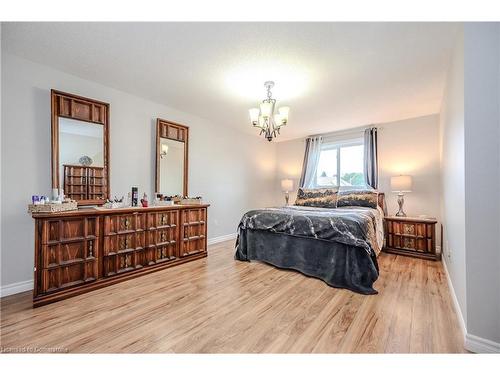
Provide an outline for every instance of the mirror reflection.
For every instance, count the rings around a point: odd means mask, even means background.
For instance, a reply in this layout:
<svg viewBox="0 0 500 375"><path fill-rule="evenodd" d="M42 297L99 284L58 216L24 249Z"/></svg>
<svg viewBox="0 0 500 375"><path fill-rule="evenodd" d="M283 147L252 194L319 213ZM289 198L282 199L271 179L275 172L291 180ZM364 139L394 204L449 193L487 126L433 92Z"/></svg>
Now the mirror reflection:
<svg viewBox="0 0 500 375"><path fill-rule="evenodd" d="M93 123L59 117L59 180L67 197L77 200L87 200L104 199L104 129L102 125Z"/></svg>
<svg viewBox="0 0 500 375"><path fill-rule="evenodd" d="M159 193L170 196L175 195L183 195L184 177L185 142L182 142L165 138L160 138L160 166L159 170L160 174L160 178Z"/></svg>

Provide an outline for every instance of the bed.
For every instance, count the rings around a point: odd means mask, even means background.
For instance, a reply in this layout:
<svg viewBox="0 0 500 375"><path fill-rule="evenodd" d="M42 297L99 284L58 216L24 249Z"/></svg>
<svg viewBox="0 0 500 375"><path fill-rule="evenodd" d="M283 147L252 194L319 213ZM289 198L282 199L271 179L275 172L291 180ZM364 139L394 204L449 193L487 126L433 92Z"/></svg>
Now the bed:
<svg viewBox="0 0 500 375"><path fill-rule="evenodd" d="M238 228L235 259L242 261L262 261L279 268L296 270L308 276L319 278L332 287L344 288L362 294L377 294L372 284L377 280L379 273L377 258L383 244L384 194L379 192L377 208L351 206L328 208L293 206L252 210L243 215Z"/></svg>

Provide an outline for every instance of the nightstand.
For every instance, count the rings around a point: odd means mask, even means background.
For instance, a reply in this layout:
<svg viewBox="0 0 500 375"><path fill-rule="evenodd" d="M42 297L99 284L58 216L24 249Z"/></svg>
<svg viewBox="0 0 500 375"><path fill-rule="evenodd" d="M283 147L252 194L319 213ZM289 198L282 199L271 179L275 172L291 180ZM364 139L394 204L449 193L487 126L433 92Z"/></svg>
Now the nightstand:
<svg viewBox="0 0 500 375"><path fill-rule="evenodd" d="M435 227L438 220L413 217L405 217L389 216L384 218L386 235L385 245L383 249L384 252L417 257L427 259L436 260L440 260L441 256L436 253L436 232Z"/></svg>

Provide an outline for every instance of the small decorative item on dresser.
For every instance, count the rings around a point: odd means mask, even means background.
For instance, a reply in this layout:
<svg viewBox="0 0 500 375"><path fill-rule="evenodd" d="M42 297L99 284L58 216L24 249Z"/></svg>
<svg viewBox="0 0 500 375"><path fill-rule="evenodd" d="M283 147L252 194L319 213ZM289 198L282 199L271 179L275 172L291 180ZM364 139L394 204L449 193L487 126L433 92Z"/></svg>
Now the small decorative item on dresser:
<svg viewBox="0 0 500 375"><path fill-rule="evenodd" d="M136 187L132 187L131 200L131 205L132 207L136 207L138 204L138 188Z"/></svg>
<svg viewBox="0 0 500 375"><path fill-rule="evenodd" d="M149 203L148 205L148 198L146 193L144 193L143 197L140 201L142 205L142 207L148 207Z"/></svg>
<svg viewBox="0 0 500 375"><path fill-rule="evenodd" d="M385 218L386 240L384 250L386 252L402 255L406 255L433 260L440 260L441 255L436 252L436 238L435 227L437 220L431 218L390 216Z"/></svg>
<svg viewBox="0 0 500 375"><path fill-rule="evenodd" d="M79 158L79 163L84 166L88 166L92 165L93 161L93 159L86 155L83 155L83 156Z"/></svg>
<svg viewBox="0 0 500 375"><path fill-rule="evenodd" d="M59 201L46 203L37 203L28 205L28 213L43 213L60 212L67 211L76 210L78 205L76 200L68 200L63 202Z"/></svg>
<svg viewBox="0 0 500 375"><path fill-rule="evenodd" d="M185 197L181 199L180 204L186 204L184 205L195 204L202 204L202 197L198 197L200 196L196 197Z"/></svg>

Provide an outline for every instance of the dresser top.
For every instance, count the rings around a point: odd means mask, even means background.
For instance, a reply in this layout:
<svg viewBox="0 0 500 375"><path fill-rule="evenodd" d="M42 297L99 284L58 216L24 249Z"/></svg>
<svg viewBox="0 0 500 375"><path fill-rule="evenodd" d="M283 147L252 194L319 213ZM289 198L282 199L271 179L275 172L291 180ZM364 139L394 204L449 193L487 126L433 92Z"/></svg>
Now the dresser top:
<svg viewBox="0 0 500 375"><path fill-rule="evenodd" d="M392 221L401 221L412 222L433 223L437 223L437 219L436 218L428 217L413 217L405 216L407 217L395 216L385 216L384 219Z"/></svg>
<svg viewBox="0 0 500 375"><path fill-rule="evenodd" d="M121 214L145 212L150 212L172 210L196 208L206 208L210 206L209 204L193 204L189 205L180 205L160 206L142 207L108 208L101 207L89 208L80 208L76 210L49 213L49 212L34 213L32 217L36 219L41 218L55 218L60 217L83 216L108 215L111 214Z"/></svg>

